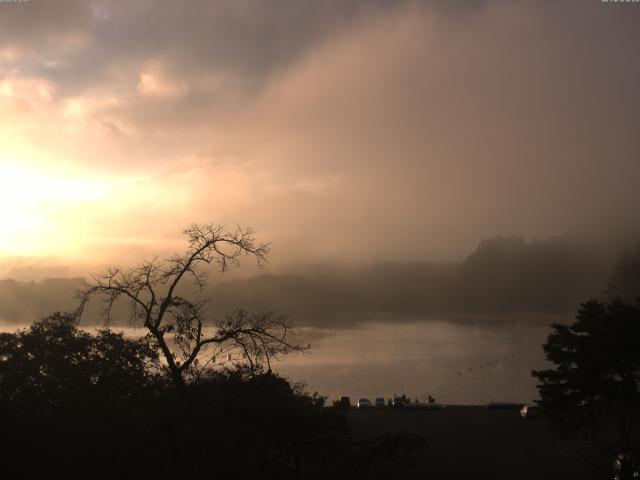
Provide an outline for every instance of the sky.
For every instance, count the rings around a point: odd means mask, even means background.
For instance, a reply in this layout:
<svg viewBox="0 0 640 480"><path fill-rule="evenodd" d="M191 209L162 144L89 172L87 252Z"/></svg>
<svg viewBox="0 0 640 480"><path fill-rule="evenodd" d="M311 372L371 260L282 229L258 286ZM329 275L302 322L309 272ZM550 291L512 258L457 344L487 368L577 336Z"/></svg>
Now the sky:
<svg viewBox="0 0 640 480"><path fill-rule="evenodd" d="M248 0L171 2L64 1L0 2L0 264L12 266L27 264L63 275L72 265L133 262L142 257L184 249L181 229L196 221L255 227L259 239L272 242L271 263L308 261L447 260L464 257L481 239L499 234L541 238L568 233L603 236L637 226L640 132L640 4L593 1L457 1L453 2Z"/></svg>

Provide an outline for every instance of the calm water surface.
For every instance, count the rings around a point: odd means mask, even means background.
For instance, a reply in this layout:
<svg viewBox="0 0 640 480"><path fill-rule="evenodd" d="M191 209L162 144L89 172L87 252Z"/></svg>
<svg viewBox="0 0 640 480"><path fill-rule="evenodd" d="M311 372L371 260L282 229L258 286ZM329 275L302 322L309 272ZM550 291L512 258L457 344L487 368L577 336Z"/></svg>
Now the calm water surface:
<svg viewBox="0 0 640 480"><path fill-rule="evenodd" d="M312 347L309 354L292 356L278 364L277 371L294 381L305 381L310 392L317 391L334 399L342 395L358 398L392 397L394 393L404 393L414 399L424 400L430 393L438 402L454 404L480 404L496 401L531 402L537 395L535 381L530 374L531 370L547 366L542 348L550 327L540 324L533 326L524 322L499 326L488 326L480 324L461 324L439 321L425 321L413 323L367 323L351 329L306 331Z"/></svg>
<svg viewBox="0 0 640 480"><path fill-rule="evenodd" d="M346 394L354 401L362 397L373 399L377 397L391 398L395 394L405 393L412 399L425 400L430 393L438 402L450 404L482 404L494 401L527 403L538 397L534 380L530 374L531 370L546 367L542 346L549 332L548 323L521 321L493 324L478 321L464 323L430 320L409 323L369 322L350 328L337 329L299 328L300 342L312 344L309 353L290 355L273 366L275 370L292 381L305 382L310 393L315 391L334 399ZM127 335L138 336L145 334L141 329L121 328ZM16 330L16 326L3 325L5 331Z"/></svg>

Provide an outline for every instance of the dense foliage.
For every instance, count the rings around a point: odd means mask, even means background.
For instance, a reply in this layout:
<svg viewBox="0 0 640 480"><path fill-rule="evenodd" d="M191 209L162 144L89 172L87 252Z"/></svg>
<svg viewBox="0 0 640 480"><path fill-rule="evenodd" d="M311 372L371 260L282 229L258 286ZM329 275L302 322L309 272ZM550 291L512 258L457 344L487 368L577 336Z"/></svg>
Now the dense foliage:
<svg viewBox="0 0 640 480"><path fill-rule="evenodd" d="M78 329L70 315L56 313L25 330L0 334L0 423L3 432L0 458L7 478L58 478L81 475L91 478L262 478L361 478L379 458L420 447L424 444L420 437L396 435L368 442L351 440L344 413L322 406L318 396L309 396L276 374L260 372L248 366L225 370L209 370L188 382L183 391L178 390L151 343L144 339L128 339L107 329L99 330L94 334Z"/></svg>
<svg viewBox="0 0 640 480"><path fill-rule="evenodd" d="M553 325L554 330L549 336L544 348L548 360L555 365L553 369L532 372L541 382L538 387L541 396L540 405L554 427L564 434L580 441L584 450L595 461L601 457L605 465L613 465L613 458L622 453L628 459L638 459L640 451L640 358L640 303L634 305L626 304L617 298L604 303L594 300L581 304L575 322L570 325Z"/></svg>
<svg viewBox="0 0 640 480"><path fill-rule="evenodd" d="M157 352L146 342L126 339L122 335L103 328L92 335L77 328L73 315L57 313L35 323L28 329L12 333L0 333L0 399L5 405L17 409L25 409L32 413L47 413L64 407L70 404L74 406L80 401L85 405L97 402L116 402L128 400L131 396L148 388L155 382L159 367Z"/></svg>

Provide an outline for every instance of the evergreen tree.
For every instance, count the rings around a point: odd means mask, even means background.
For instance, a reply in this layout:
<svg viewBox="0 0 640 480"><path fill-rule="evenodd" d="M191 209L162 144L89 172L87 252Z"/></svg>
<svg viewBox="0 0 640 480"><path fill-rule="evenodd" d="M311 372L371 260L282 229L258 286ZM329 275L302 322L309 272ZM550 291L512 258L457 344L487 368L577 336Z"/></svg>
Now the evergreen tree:
<svg viewBox="0 0 640 480"><path fill-rule="evenodd" d="M599 459L607 466L612 467L615 459L619 459L619 479L632 478L633 462L637 461L640 443L638 432L640 416L640 304L630 306L619 299L613 299L605 303L593 300L581 304L575 322L570 325L554 324L544 348L548 360L555 365L552 369L531 372L533 376L540 380L538 387L541 399L538 403L554 428L564 435L575 439L593 462Z"/></svg>

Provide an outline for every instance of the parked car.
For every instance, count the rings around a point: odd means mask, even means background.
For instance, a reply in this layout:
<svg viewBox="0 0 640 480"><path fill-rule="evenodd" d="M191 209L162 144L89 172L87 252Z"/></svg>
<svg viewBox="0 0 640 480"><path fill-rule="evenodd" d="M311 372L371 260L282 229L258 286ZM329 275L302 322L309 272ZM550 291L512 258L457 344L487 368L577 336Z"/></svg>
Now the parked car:
<svg viewBox="0 0 640 480"><path fill-rule="evenodd" d="M520 416L524 419L532 419L539 418L540 416L540 412L539 407L535 406L531 406L525 405L520 409Z"/></svg>
<svg viewBox="0 0 640 480"><path fill-rule="evenodd" d="M393 402L392 404L393 408L403 408L409 405L410 404L410 400L405 397L407 396L403 395L401 396L394 396Z"/></svg>
<svg viewBox="0 0 640 480"><path fill-rule="evenodd" d="M351 407L350 397L346 396L342 396L338 402L337 401L335 405L339 408L343 410L349 410Z"/></svg>
<svg viewBox="0 0 640 480"><path fill-rule="evenodd" d="M357 404L358 408L363 409L372 407L371 406L371 401L365 398L362 398L358 400Z"/></svg>
<svg viewBox="0 0 640 480"><path fill-rule="evenodd" d="M384 408L386 404L385 399L381 397L379 397L375 399L375 407L378 408Z"/></svg>
<svg viewBox="0 0 640 480"><path fill-rule="evenodd" d="M640 462L632 454L626 453L618 453L615 458L613 468L614 475L613 480L620 480L623 478L640 478Z"/></svg>

